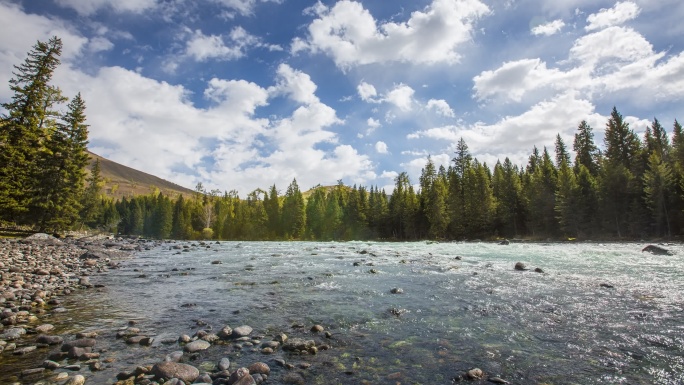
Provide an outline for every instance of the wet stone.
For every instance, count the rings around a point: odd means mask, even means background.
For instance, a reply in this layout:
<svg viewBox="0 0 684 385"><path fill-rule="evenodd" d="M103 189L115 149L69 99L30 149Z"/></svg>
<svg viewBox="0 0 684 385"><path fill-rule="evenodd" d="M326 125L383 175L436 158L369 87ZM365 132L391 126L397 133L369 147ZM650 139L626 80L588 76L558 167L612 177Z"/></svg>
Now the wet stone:
<svg viewBox="0 0 684 385"><path fill-rule="evenodd" d="M53 370L59 368L60 366L60 364L54 361L49 360L45 360L43 363L43 367L47 369Z"/></svg>
<svg viewBox="0 0 684 385"><path fill-rule="evenodd" d="M38 348L35 346L28 346L20 348L19 348L13 351L13 354L16 355L24 355L32 352L36 350Z"/></svg>
<svg viewBox="0 0 684 385"><path fill-rule="evenodd" d="M191 353L197 352L199 351L208 349L211 345L209 342L202 340L196 340L186 345L184 348L185 351Z"/></svg>
<svg viewBox="0 0 684 385"><path fill-rule="evenodd" d="M248 369L250 374L262 374L269 375L270 373L270 367L265 363L261 362L257 362L249 366Z"/></svg>
<svg viewBox="0 0 684 385"><path fill-rule="evenodd" d="M232 336L235 338L247 337L251 334L253 330L252 327L245 325L234 328L232 332Z"/></svg>
<svg viewBox="0 0 684 385"><path fill-rule="evenodd" d="M220 371L228 370L230 366L230 361L229 359L224 357L225 358L221 358L217 366Z"/></svg>
<svg viewBox="0 0 684 385"><path fill-rule="evenodd" d="M182 351L175 351L171 353L167 354L164 360L166 362L174 362L179 363L182 358L184 354Z"/></svg>
<svg viewBox="0 0 684 385"><path fill-rule="evenodd" d="M190 383L194 382L199 376L199 370L193 366L181 363L167 362L162 362L153 366L152 373L158 378L165 378L169 379L173 378L177 378L185 382Z"/></svg>

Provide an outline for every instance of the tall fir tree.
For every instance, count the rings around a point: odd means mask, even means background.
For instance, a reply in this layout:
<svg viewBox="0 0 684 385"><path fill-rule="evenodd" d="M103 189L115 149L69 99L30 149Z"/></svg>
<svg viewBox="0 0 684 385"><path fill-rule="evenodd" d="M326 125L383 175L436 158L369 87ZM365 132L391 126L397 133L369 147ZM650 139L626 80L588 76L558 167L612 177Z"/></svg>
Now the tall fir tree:
<svg viewBox="0 0 684 385"><path fill-rule="evenodd" d="M608 231L612 230L613 234L619 237L627 235L637 236L640 231L642 220L642 210L640 202L641 192L641 183L639 183L639 171L641 167L641 143L637 135L629 128L628 124L614 106L607 124L604 139L606 149L602 188L602 204L604 225Z"/></svg>
<svg viewBox="0 0 684 385"><path fill-rule="evenodd" d="M264 195L263 204L265 210L268 217L268 228L271 238L275 238L282 235L281 216L281 207L277 189L275 185L272 185L269 191L269 193Z"/></svg>
<svg viewBox="0 0 684 385"><path fill-rule="evenodd" d="M662 160L657 151L653 151L649 157L648 168L644 175L643 181L644 185L644 192L650 213L652 226L654 227L653 232L658 236L666 236L670 237L672 234L671 217L670 213L671 209L671 193L674 182L674 178L669 164Z"/></svg>
<svg viewBox="0 0 684 385"><path fill-rule="evenodd" d="M594 135L592 131L592 127L583 119L579 124L577 132L574 137L573 148L576 154L575 163L575 172L578 173L580 165L582 165L594 176L598 175L599 169L599 161L598 159L600 155L599 150L594 141Z"/></svg>
<svg viewBox="0 0 684 385"><path fill-rule="evenodd" d="M23 213L27 212L32 199L40 181L38 177L40 169L37 161L47 134L46 125L51 119L53 104L63 101L60 90L50 84L54 71L60 63L59 57L63 48L60 38L54 37L45 42L38 41L29 53L23 64L15 66L14 76L10 81L10 89L14 93L10 101L1 105L7 112L1 117L0 130L0 195L0 220L11 222L21 222Z"/></svg>
<svg viewBox="0 0 684 385"><path fill-rule="evenodd" d="M299 189L296 179L293 179L288 188L284 197L282 211L282 216L283 228L286 236L290 238L298 239L304 236L306 223L306 209L304 200L301 192Z"/></svg>
<svg viewBox="0 0 684 385"><path fill-rule="evenodd" d="M67 105L67 111L63 118L63 122L58 122L44 142L45 149L39 158L40 168L39 172L40 182L34 193L31 206L32 215L41 230L61 231L70 227L77 221L82 205L81 195L84 189L85 169L89 159L87 150L88 138L88 126L85 122L85 103L79 94ZM102 207L100 199L95 200Z"/></svg>
<svg viewBox="0 0 684 385"><path fill-rule="evenodd" d="M99 159L96 158L92 166L89 178L87 180L88 184L83 192L81 196L81 209L80 216L82 223L92 227L95 224L100 213L100 206L97 204L100 199L101 191L104 184L104 181L101 175L101 167ZM127 216L122 215L122 218L129 218Z"/></svg>

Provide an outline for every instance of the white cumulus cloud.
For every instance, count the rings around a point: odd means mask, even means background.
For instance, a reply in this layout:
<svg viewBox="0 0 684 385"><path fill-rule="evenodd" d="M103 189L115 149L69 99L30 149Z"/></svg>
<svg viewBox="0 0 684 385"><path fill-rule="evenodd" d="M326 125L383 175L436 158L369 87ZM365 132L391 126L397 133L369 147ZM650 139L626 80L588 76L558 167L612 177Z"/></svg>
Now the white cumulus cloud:
<svg viewBox="0 0 684 385"><path fill-rule="evenodd" d="M218 35L206 35L200 30L194 30L186 43L185 54L197 61L204 61L211 59L232 60L242 58L245 54L245 48L259 44L259 39L248 33L241 27L235 27L226 39ZM225 40L227 40L231 43L227 45Z"/></svg>
<svg viewBox="0 0 684 385"><path fill-rule="evenodd" d="M386 143L382 141L378 141L377 143L376 141L375 148L376 152L380 154L387 154L388 152L388 147Z"/></svg>
<svg viewBox="0 0 684 385"><path fill-rule="evenodd" d="M397 85L391 90L387 93L384 99L387 102L392 104L401 110L406 112L412 110L413 100L413 96L415 91L409 86L402 83Z"/></svg>
<svg viewBox="0 0 684 385"><path fill-rule="evenodd" d="M330 56L340 68L346 69L352 66L393 61L415 63L454 63L459 61L464 45L470 41L477 20L490 12L489 8L479 0L435 0L423 10L413 12L406 22L378 22L360 2L345 0L337 2L332 8L318 5L313 11L319 16L308 27L308 35L306 43L293 41L293 49L308 49L314 53L321 52Z"/></svg>
<svg viewBox="0 0 684 385"><path fill-rule="evenodd" d="M89 0L85 1L81 0L55 0L61 6L71 8L81 15L88 16L93 14L102 9L110 9L116 12L122 13L126 12L137 13L141 13L155 7L157 3L156 0Z"/></svg>
<svg viewBox="0 0 684 385"><path fill-rule="evenodd" d="M439 114L446 117L455 117L455 114L453 110L445 100L441 99L430 99L425 107L429 110L433 110Z"/></svg>
<svg viewBox="0 0 684 385"><path fill-rule="evenodd" d="M534 35L541 35L550 36L555 34L559 32L565 25L564 20L558 19L544 24L541 24L531 29L531 33Z"/></svg>
<svg viewBox="0 0 684 385"><path fill-rule="evenodd" d="M587 26L584 28L588 31L591 31L608 27L622 24L627 21L635 19L640 14L640 8L636 3L629 1L625 1L623 2L617 2L611 9L601 9L598 13L592 14L587 17Z"/></svg>

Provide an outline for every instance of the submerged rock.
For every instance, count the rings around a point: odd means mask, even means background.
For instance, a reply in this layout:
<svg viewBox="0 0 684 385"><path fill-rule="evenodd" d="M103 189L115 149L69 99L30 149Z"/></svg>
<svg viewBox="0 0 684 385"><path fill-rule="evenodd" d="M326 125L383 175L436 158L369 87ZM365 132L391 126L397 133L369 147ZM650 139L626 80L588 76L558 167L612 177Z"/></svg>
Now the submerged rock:
<svg viewBox="0 0 684 385"><path fill-rule="evenodd" d="M660 246L654 245L647 245L643 250L642 248L642 252L648 252L655 255L674 255L672 252Z"/></svg>
<svg viewBox="0 0 684 385"><path fill-rule="evenodd" d="M514 267L515 270L519 271L523 271L528 270L528 269L525 263L521 262L517 262Z"/></svg>
<svg viewBox="0 0 684 385"><path fill-rule="evenodd" d="M476 380L481 379L485 376L482 370L478 368L474 368L466 372L466 377L471 380Z"/></svg>

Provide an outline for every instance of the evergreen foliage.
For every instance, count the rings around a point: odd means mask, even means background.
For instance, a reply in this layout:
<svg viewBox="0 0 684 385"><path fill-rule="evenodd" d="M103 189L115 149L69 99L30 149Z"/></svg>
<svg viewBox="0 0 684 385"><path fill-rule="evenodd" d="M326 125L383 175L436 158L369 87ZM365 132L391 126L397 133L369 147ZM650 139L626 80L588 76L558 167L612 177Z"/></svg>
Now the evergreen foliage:
<svg viewBox="0 0 684 385"><path fill-rule="evenodd" d="M684 230L684 133L679 122L675 120L671 138L656 117L640 139L614 106L606 125L602 152L595 143L592 128L582 119L573 140L574 161L559 134L554 144L555 156L534 146L526 165L516 165L507 158L492 169L472 156L464 139L459 139L450 167L438 167L429 156L417 185L413 186L406 172L398 174L391 196L376 186L346 186L340 181L334 186L313 188L307 198L294 179L282 197L274 184L266 191L257 188L243 199L235 192L206 191L200 182L192 196L170 197L160 193L113 200L102 196L103 181L98 160L92 165L90 176L86 178L88 131L85 102L79 93L68 103L58 87L51 84L52 74L59 64L62 42L56 37L46 42L38 42L29 52L25 62L15 67L14 78L10 80L11 100L3 105L6 111L0 122L0 221L5 224L26 225L42 231L61 231L80 226L154 238L259 240L282 239L321 240L380 239L403 240L434 239L475 239L505 237L530 237L538 239L569 237L580 239L626 237L631 238L680 236Z"/></svg>
<svg viewBox="0 0 684 385"><path fill-rule="evenodd" d="M658 121L654 120L642 141L631 131L615 108L607 125L606 150L604 157L594 143L590 125L583 121L579 124L573 145L576 155L573 161L560 135L556 138L554 158L545 147L541 152L534 147L524 168L515 165L507 158L492 169L471 156L464 141L460 140L450 168L437 167L429 156L415 191L407 173L398 174L390 197L376 186L365 187L338 185L328 187L316 186L305 199L295 179L281 198L273 185L268 193L258 188L242 200L234 190L229 193L206 192L200 184L193 199L177 198L175 203L161 194L124 200L116 204L120 233L164 238L169 230L171 238L200 239L210 236L214 239L253 240L282 239L323 240L381 239L398 240L435 239L482 239L502 237L528 237L539 239L567 237L581 239L648 236L665 237L678 235L684 229L683 200L684 139L681 126L675 121L671 140ZM170 230L158 223L171 212ZM204 217L211 212L211 228L205 220L188 220Z"/></svg>

